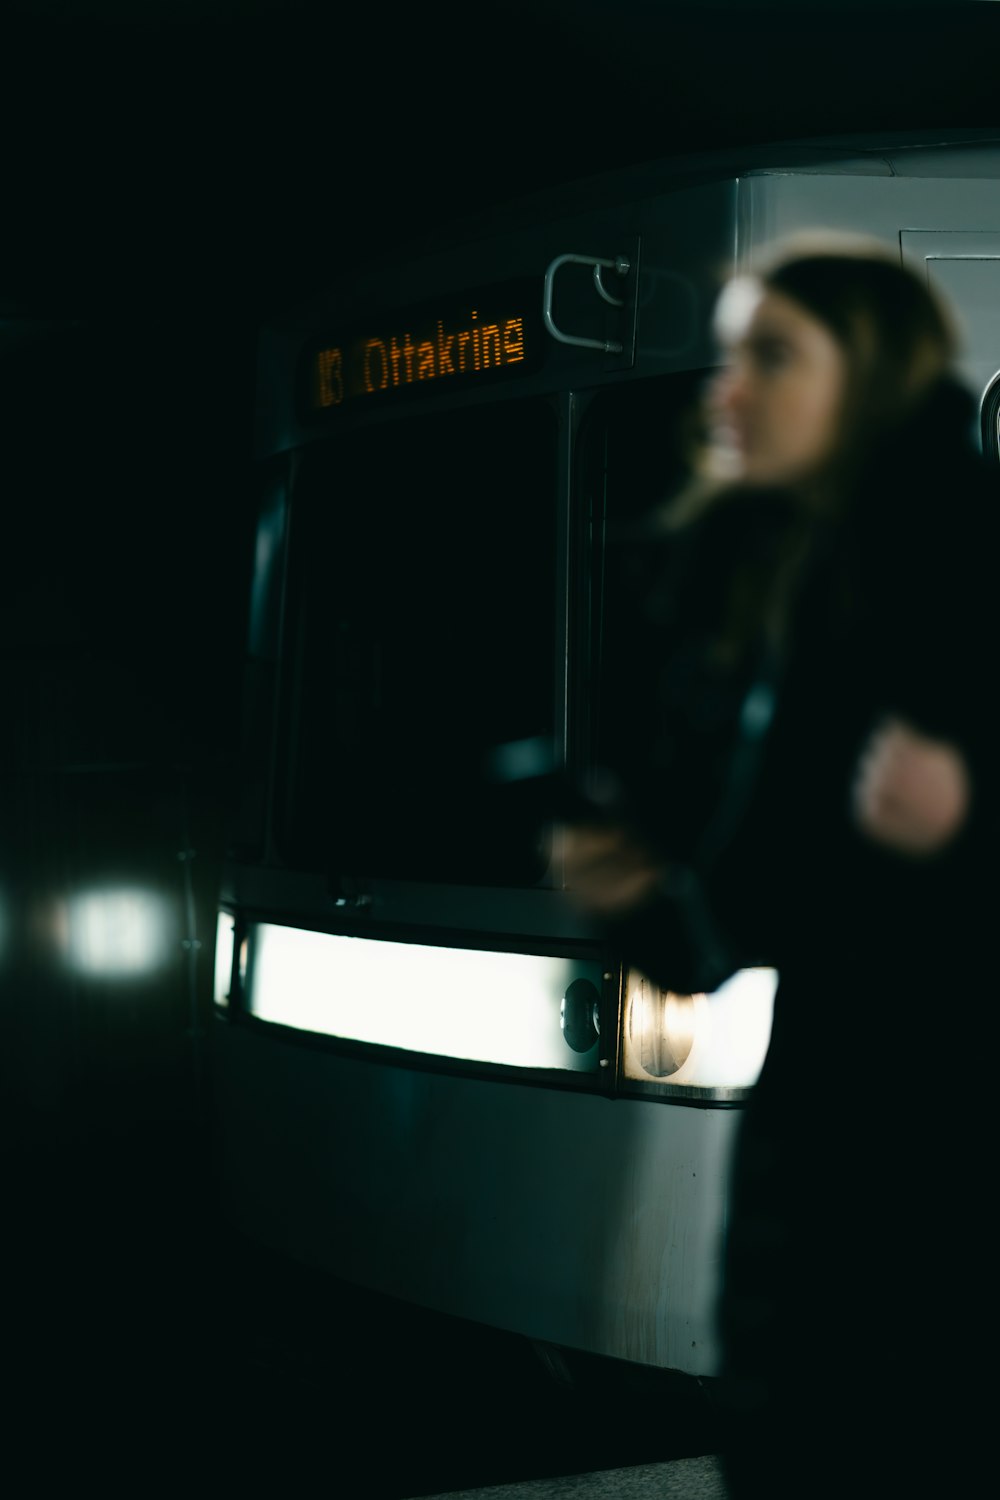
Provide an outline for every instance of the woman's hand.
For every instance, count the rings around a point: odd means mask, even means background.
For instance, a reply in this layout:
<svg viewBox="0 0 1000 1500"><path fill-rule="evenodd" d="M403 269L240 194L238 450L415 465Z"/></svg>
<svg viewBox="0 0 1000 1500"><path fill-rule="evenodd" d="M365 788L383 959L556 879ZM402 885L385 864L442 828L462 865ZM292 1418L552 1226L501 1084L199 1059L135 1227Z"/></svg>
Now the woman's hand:
<svg viewBox="0 0 1000 1500"><path fill-rule="evenodd" d="M860 829L876 843L910 856L931 856L945 847L965 823L971 799L970 779L963 756L953 745L924 735L900 719L888 719L875 730L860 759L852 792L853 813Z"/></svg>
<svg viewBox="0 0 1000 1500"><path fill-rule="evenodd" d="M652 892L664 874L665 866L634 833L621 824L558 824L550 831L549 854L557 868L561 865L566 886L585 909L596 916L610 919L621 916L641 904Z"/></svg>

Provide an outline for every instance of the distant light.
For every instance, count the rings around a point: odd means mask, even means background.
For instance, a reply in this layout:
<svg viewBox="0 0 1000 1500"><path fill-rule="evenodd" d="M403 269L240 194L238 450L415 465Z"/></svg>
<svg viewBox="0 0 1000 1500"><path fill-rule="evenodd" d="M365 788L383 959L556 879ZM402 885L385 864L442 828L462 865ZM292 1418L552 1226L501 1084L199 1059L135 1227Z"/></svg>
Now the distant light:
<svg viewBox="0 0 1000 1500"><path fill-rule="evenodd" d="M66 903L59 933L66 960L72 969L84 975L112 978L130 978L151 973L165 966L171 957L175 925L169 902L155 892L139 887L121 887L88 891L70 898Z"/></svg>

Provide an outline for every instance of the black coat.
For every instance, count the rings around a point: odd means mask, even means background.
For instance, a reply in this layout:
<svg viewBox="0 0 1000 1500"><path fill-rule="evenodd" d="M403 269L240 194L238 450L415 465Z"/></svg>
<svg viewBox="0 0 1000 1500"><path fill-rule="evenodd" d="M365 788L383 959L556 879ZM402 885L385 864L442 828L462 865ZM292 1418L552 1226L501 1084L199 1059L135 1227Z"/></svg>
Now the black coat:
<svg viewBox="0 0 1000 1500"><path fill-rule="evenodd" d="M729 966L771 964L780 974L768 1059L744 1116L733 1179L721 1316L727 1363L723 1388L733 1495L833 1494L857 1488L858 1444L869 1444L897 1476L869 1493L920 1493L898 1480L907 1450L915 1484L933 1463L952 1461L986 1326L995 1329L988 1223L993 1172L994 972L989 920L996 825L993 596L999 589L997 483L972 441L973 404L963 389L947 380L872 456L841 520L816 532L794 596L770 725L719 848L701 874ZM792 516L777 497L756 496L742 513L729 505L698 523L683 547L698 560L685 638L668 657L657 692L663 732L658 769L672 768L672 786L648 821L668 855L674 790L682 793L687 768L703 820L723 800L738 709L765 655L751 649L732 678L692 670L735 566L755 546L764 557ZM973 775L972 817L950 848L931 859L913 860L879 848L859 833L850 815L850 791L862 749L877 721L892 713L960 747ZM652 905L619 931L627 956L669 988L688 987L656 933L672 930L662 906ZM700 831L686 811L676 815L678 856L698 862Z"/></svg>

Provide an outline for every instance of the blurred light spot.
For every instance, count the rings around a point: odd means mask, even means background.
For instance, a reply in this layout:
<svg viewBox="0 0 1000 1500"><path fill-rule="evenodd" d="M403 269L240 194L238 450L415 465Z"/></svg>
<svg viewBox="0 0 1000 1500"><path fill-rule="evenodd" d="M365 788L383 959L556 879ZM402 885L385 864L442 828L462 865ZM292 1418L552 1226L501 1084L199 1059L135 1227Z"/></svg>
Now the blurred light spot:
<svg viewBox="0 0 1000 1500"><path fill-rule="evenodd" d="M150 973L164 966L171 956L171 936L173 925L169 903L154 892L136 887L121 887L85 892L71 898L66 903L65 922L60 924L66 960L75 971L86 975L128 978Z"/></svg>

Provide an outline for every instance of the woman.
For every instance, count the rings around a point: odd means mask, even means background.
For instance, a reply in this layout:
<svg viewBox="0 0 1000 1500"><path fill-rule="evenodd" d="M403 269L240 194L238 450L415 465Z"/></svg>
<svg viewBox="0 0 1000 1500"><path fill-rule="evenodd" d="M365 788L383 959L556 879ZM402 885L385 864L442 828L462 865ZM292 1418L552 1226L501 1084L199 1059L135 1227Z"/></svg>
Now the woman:
<svg viewBox="0 0 1000 1500"><path fill-rule="evenodd" d="M608 821L557 830L568 885L614 928L627 957L667 988L707 987L746 962L773 964L780 975L769 1054L744 1120L734 1171L720 1313L725 1352L725 1452L733 1496L921 1493L931 1471L963 1465L983 1329L994 1322L985 1235L991 1160L991 972L985 939L990 807L992 616L997 524L993 482L973 443L974 403L950 372L956 345L948 316L924 283L877 244L827 236L793 240L722 291L715 319L724 363L708 394L706 464L696 483L666 512L666 558L650 609L673 644L655 689L665 790L660 806L639 798L628 825ZM699 828L685 826L685 770L708 763L701 701L724 702L729 691L732 754Z"/></svg>

